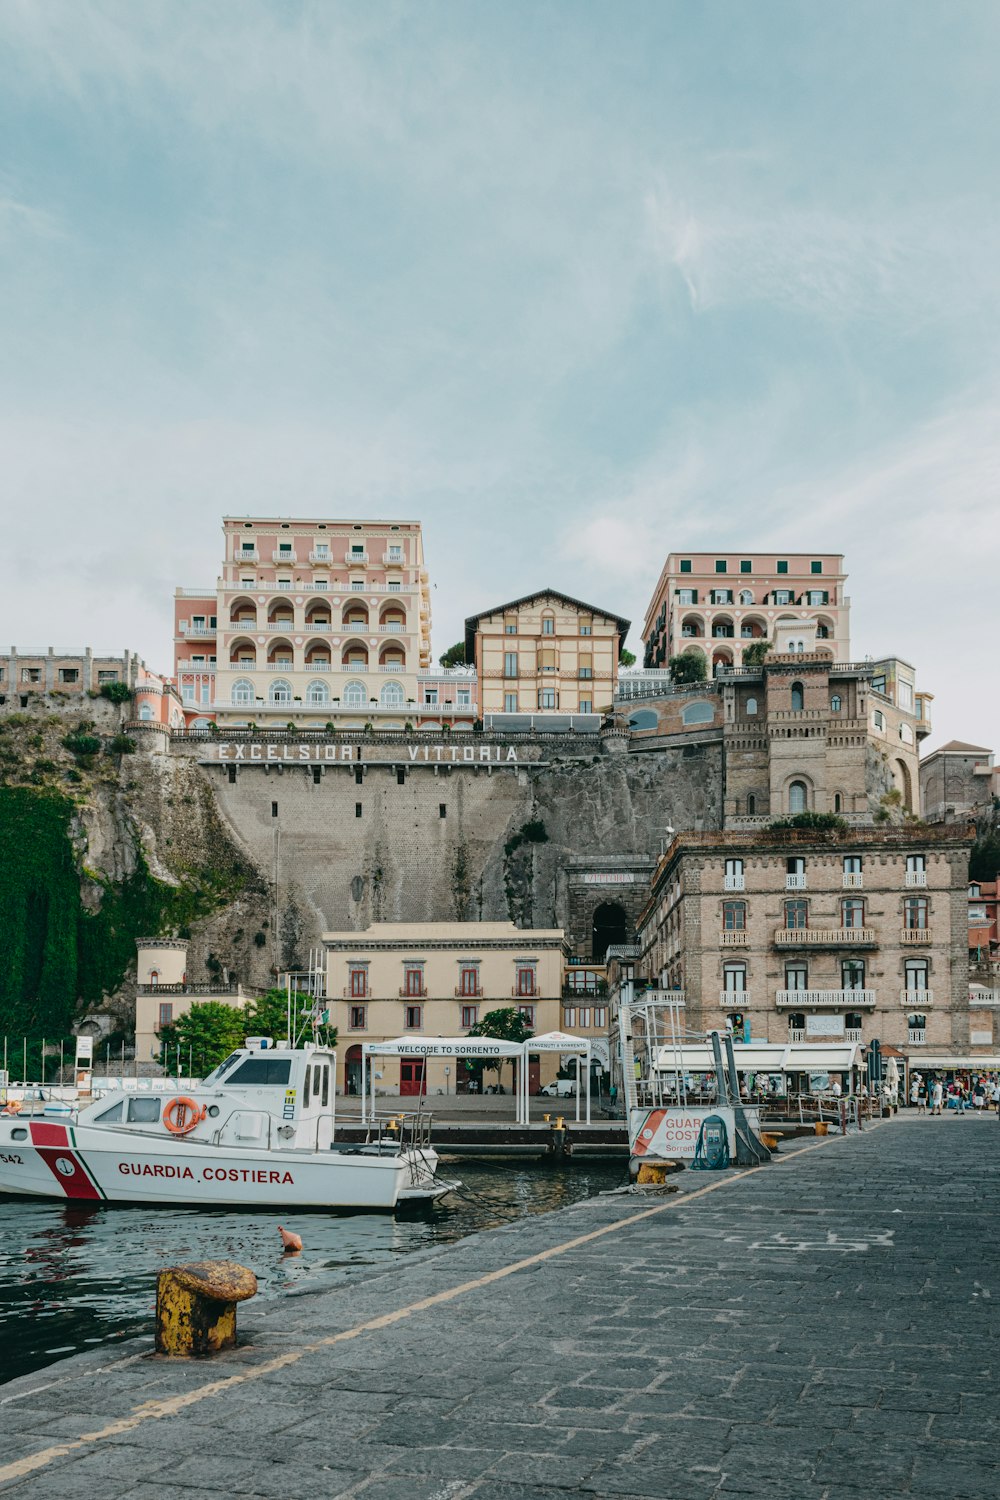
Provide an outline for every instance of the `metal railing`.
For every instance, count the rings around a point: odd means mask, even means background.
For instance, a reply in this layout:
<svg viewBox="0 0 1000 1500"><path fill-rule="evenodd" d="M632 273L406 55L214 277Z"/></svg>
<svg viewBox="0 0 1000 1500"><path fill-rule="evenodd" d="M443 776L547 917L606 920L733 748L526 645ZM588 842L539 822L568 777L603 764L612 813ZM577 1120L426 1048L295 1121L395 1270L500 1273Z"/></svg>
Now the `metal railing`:
<svg viewBox="0 0 1000 1500"><path fill-rule="evenodd" d="M877 941L875 930L867 927L850 928L841 927L828 929L812 928L782 928L775 930L773 937L774 944L779 947L802 946L856 946L875 945Z"/></svg>
<svg viewBox="0 0 1000 1500"><path fill-rule="evenodd" d="M833 1006L857 1009L873 1009L876 1004L876 991L872 989L780 989L775 992L775 1007L789 1009Z"/></svg>

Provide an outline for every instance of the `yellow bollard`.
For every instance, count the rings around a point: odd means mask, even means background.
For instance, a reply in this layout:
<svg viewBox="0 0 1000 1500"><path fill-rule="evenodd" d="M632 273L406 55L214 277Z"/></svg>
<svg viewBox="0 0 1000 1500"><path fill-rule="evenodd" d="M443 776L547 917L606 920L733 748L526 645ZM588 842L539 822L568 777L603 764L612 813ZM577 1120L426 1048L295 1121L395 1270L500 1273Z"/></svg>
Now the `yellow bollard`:
<svg viewBox="0 0 1000 1500"><path fill-rule="evenodd" d="M663 1185L666 1180L666 1168L663 1163L644 1162L640 1164L636 1180L638 1184L653 1185Z"/></svg>
<svg viewBox="0 0 1000 1500"><path fill-rule="evenodd" d="M555 1129L561 1131L565 1130L565 1118L559 1115L556 1120Z"/></svg>
<svg viewBox="0 0 1000 1500"><path fill-rule="evenodd" d="M155 1346L158 1353L179 1357L201 1356L217 1352L236 1344L236 1303L256 1295L257 1279L252 1271L232 1261L206 1261L169 1268L158 1273Z"/></svg>
<svg viewBox="0 0 1000 1500"><path fill-rule="evenodd" d="M546 1113L542 1116L544 1123L549 1123L552 1117L550 1113Z"/></svg>

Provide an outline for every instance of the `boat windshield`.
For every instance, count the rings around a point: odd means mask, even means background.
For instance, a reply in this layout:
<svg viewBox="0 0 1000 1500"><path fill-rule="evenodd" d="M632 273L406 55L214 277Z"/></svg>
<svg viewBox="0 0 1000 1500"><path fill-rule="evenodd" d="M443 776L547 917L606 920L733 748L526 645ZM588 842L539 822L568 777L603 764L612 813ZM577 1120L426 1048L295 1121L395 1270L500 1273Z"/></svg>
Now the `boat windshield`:
<svg viewBox="0 0 1000 1500"><path fill-rule="evenodd" d="M231 1054L205 1077L204 1083L220 1079L244 1055L238 1051Z"/></svg>

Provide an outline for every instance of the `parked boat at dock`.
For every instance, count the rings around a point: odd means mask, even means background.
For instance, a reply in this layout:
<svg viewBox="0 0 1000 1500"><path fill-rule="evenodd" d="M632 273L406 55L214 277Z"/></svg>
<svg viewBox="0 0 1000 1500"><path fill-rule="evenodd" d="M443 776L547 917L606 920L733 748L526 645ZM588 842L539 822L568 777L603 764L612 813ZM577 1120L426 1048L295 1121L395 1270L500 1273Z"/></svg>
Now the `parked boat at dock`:
<svg viewBox="0 0 1000 1500"><path fill-rule="evenodd" d="M394 1210L401 1202L440 1197L454 1186L437 1178L438 1157L430 1144L430 1116L406 1116L372 1124L363 1143L338 1143L335 1138L335 1052L317 1046L285 1047L252 1038L185 1094L166 1095L113 1091L69 1116L0 1117L0 1192L74 1200L204 1206Z"/></svg>

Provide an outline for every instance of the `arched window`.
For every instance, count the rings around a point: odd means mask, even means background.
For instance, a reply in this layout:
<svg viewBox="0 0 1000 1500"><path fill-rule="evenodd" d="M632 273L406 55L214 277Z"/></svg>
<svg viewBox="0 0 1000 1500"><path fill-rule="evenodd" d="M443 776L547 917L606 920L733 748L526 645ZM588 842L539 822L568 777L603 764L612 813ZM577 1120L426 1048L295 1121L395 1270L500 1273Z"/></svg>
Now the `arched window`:
<svg viewBox="0 0 1000 1500"><path fill-rule="evenodd" d="M629 718L629 729L634 730L656 729L659 719L654 711L646 709L633 712Z"/></svg>
<svg viewBox="0 0 1000 1500"><path fill-rule="evenodd" d="M366 686L363 681L351 680L346 684L343 694L343 702L346 707L361 707L367 704L368 695Z"/></svg>
<svg viewBox="0 0 1000 1500"><path fill-rule="evenodd" d="M153 711L148 702L143 702L139 711L139 718L143 721L151 721L154 717Z"/></svg>
<svg viewBox="0 0 1000 1500"><path fill-rule="evenodd" d="M238 679L233 685L231 691L231 703L236 704L253 704L255 696L255 691L253 682L247 679Z"/></svg>
<svg viewBox="0 0 1000 1500"><path fill-rule="evenodd" d="M155 969L151 969L149 976L149 984L153 986L157 985L159 982L159 971Z"/></svg>
<svg viewBox="0 0 1000 1500"><path fill-rule="evenodd" d="M279 704L292 703L292 692L291 685L287 680L279 679L270 685L269 694L269 701L273 704Z"/></svg>
<svg viewBox="0 0 1000 1500"><path fill-rule="evenodd" d="M714 709L711 703L703 701L687 704L682 711L682 723L686 725L710 723L714 720Z"/></svg>
<svg viewBox="0 0 1000 1500"><path fill-rule="evenodd" d="M394 708L402 707L405 701L405 696L401 683L390 682L383 685L380 694L381 706Z"/></svg>
<svg viewBox="0 0 1000 1500"><path fill-rule="evenodd" d="M739 596L739 601L741 605L752 605L754 602L752 591L748 590L741 590Z"/></svg>
<svg viewBox="0 0 1000 1500"><path fill-rule="evenodd" d="M830 704L832 713L840 713L842 706L842 700L840 695L835 694L831 696Z"/></svg>
<svg viewBox="0 0 1000 1500"><path fill-rule="evenodd" d="M797 682L792 684L791 689L791 708L792 712L804 710L804 691L801 683Z"/></svg>
<svg viewBox="0 0 1000 1500"><path fill-rule="evenodd" d="M746 714L749 716L757 715L758 709L757 699L754 697L749 697L746 701Z"/></svg>
<svg viewBox="0 0 1000 1500"><path fill-rule="evenodd" d="M790 784L788 793L789 809L791 815L807 812L808 804L808 790L806 784L799 779Z"/></svg>
<svg viewBox="0 0 1000 1500"><path fill-rule="evenodd" d="M319 680L315 680L309 683L306 692L306 703L326 705L330 697L329 690L325 682Z"/></svg>
<svg viewBox="0 0 1000 1500"><path fill-rule="evenodd" d="M834 798L834 812L838 814L842 812L842 798L840 793L835 793Z"/></svg>
<svg viewBox="0 0 1000 1500"><path fill-rule="evenodd" d="M751 816L756 815L756 799L754 794L749 794L747 797L747 814Z"/></svg>

